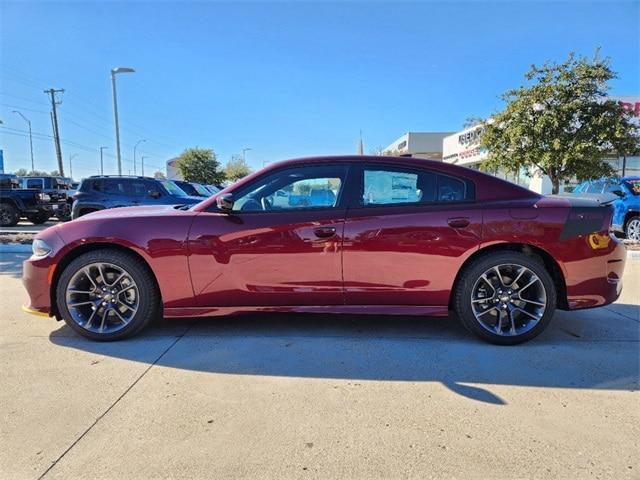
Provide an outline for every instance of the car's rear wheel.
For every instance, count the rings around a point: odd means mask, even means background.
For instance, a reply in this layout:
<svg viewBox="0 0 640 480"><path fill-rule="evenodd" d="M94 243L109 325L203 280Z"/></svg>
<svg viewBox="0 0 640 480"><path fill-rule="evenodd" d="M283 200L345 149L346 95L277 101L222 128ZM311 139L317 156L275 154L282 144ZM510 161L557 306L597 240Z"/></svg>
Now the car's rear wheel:
<svg viewBox="0 0 640 480"><path fill-rule="evenodd" d="M536 258L517 252L508 251L481 255L465 267L457 284L454 294L454 309L464 326L479 337L489 342L502 345L513 345L527 341L539 335L548 325L555 310L557 293L552 278L542 262Z"/></svg>
<svg viewBox="0 0 640 480"><path fill-rule="evenodd" d="M0 225L4 227L14 226L20 221L20 216L18 210L12 205L8 203L0 203Z"/></svg>
<svg viewBox="0 0 640 480"><path fill-rule="evenodd" d="M152 274L144 262L132 254L118 250L102 249L83 254L75 259L63 270L57 286L56 297L59 312L68 326L78 333L93 340L107 341L122 339L136 334L150 323L160 313L160 297Z"/></svg>
<svg viewBox="0 0 640 480"><path fill-rule="evenodd" d="M626 238L633 240L640 241L640 216L634 216L629 219L626 224L625 231Z"/></svg>

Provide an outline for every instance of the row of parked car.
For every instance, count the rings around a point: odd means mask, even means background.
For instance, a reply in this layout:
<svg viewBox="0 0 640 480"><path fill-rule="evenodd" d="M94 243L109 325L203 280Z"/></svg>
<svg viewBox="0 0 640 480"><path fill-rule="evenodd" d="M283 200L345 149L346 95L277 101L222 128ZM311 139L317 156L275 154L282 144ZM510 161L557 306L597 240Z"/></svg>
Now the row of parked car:
<svg viewBox="0 0 640 480"><path fill-rule="evenodd" d="M3 227L14 226L23 218L35 224L42 224L55 215L60 221L67 221L89 213L107 208L141 205L178 204L192 204L197 203L219 191L221 187L176 180L166 180L137 176L93 176L76 183L65 177L17 177L13 175L1 174L0 179L0 223Z"/></svg>

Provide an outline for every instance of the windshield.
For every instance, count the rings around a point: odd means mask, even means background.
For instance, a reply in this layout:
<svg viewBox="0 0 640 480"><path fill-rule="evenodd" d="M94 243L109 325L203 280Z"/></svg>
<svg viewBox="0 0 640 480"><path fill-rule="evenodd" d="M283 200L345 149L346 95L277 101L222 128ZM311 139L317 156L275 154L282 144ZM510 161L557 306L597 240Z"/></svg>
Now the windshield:
<svg viewBox="0 0 640 480"><path fill-rule="evenodd" d="M628 179L624 181L624 182L627 187L632 193L635 197L636 196L640 195L640 178L636 178L632 179Z"/></svg>
<svg viewBox="0 0 640 480"><path fill-rule="evenodd" d="M207 188L200 184L192 184L196 190L200 195L207 196L207 197L211 195L211 193Z"/></svg>
<svg viewBox="0 0 640 480"><path fill-rule="evenodd" d="M169 193L173 195L185 197L188 196L184 191L173 182L171 181L166 180L161 182L162 184Z"/></svg>

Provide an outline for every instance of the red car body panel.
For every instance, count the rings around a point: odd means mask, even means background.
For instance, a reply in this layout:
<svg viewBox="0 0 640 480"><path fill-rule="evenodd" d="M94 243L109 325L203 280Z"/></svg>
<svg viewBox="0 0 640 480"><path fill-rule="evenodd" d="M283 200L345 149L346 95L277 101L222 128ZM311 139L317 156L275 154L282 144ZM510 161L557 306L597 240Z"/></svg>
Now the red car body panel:
<svg viewBox="0 0 640 480"><path fill-rule="evenodd" d="M164 206L135 207L104 210L46 230L37 235L53 249L47 257L25 260L23 280L30 297L29 309L57 316L52 300L57 277L72 253L97 246L114 245L134 251L148 264L158 283L166 317L207 316L251 311L361 313L385 313L446 315L454 282L462 266L477 252L507 244L524 245L552 258L566 291L559 293L559 307L574 309L604 305L618 298L626 255L623 244L608 234L610 211L604 207L592 231L572 234L567 229L591 214L574 208L568 199L543 197L518 186L467 168L417 159L357 156L303 159L276 164L246 178L216 195L232 193L265 173L295 165L342 162L406 165L467 179L475 184L475 201L445 204L334 208L336 209L225 213L215 210L215 196L187 210Z"/></svg>

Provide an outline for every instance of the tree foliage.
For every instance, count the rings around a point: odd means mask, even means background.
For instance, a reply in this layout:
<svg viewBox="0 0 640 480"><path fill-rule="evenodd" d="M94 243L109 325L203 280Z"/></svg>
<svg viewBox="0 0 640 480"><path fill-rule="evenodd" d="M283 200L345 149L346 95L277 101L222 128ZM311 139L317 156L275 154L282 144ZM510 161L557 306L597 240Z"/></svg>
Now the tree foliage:
<svg viewBox="0 0 640 480"><path fill-rule="evenodd" d="M24 176L49 177L47 176L59 176L59 172L56 170L49 172L37 170L28 171L28 170L24 168L20 168L15 171L14 174L21 177Z"/></svg>
<svg viewBox="0 0 640 480"><path fill-rule="evenodd" d="M606 157L632 154L639 149L639 128L632 120L630 113L625 111L618 102L607 100L608 82L618 76L610 67L610 59L600 59L598 51L592 60L572 54L562 63L547 62L540 67L533 65L525 77L527 84L506 92L502 97L507 107L483 123L484 129L480 142L488 151L488 159L481 167L487 170L502 169L513 172L523 169L530 176L537 168L551 179L553 193L558 193L560 183L575 178L582 181L612 174L612 167L603 161Z"/></svg>
<svg viewBox="0 0 640 480"><path fill-rule="evenodd" d="M226 165L224 171L225 176L227 180L234 182L250 174L251 173L251 169L245 159L240 156L234 156Z"/></svg>
<svg viewBox="0 0 640 480"><path fill-rule="evenodd" d="M224 181L224 173L220 168L220 164L213 150L200 148L188 148L179 156L176 165L183 178L187 181L205 184L219 184Z"/></svg>
<svg viewBox="0 0 640 480"><path fill-rule="evenodd" d="M161 171L156 171L153 176L155 179L162 180L166 179L166 178L165 174Z"/></svg>

